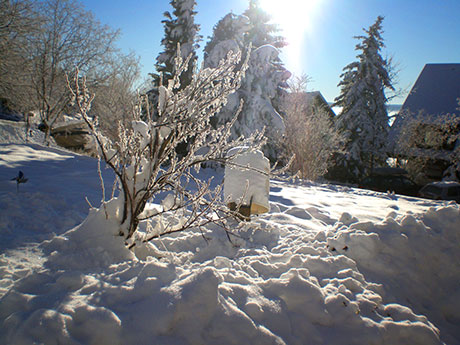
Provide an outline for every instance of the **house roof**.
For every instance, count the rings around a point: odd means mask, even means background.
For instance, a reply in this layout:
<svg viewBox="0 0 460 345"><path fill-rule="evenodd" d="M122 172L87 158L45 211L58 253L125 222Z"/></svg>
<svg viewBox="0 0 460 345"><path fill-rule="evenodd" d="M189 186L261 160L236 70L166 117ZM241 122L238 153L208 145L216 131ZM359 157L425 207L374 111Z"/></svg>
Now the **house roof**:
<svg viewBox="0 0 460 345"><path fill-rule="evenodd" d="M395 145L405 119L415 118L421 116L426 123L434 122L439 116L449 114L460 114L458 99L460 98L460 63L452 64L426 64L417 79L394 121L391 128L389 136L389 140L394 149L396 149Z"/></svg>
<svg viewBox="0 0 460 345"><path fill-rule="evenodd" d="M429 116L433 116L457 113L459 107L458 100L460 97L460 63L456 64L426 64L423 69L406 99L402 107L400 112L409 112L416 115L421 112Z"/></svg>
<svg viewBox="0 0 460 345"><path fill-rule="evenodd" d="M302 92L301 94L303 97L306 103L310 106L318 106L325 110L329 115L331 118L335 118L335 114L328 103L323 96L320 91L312 91L310 92Z"/></svg>

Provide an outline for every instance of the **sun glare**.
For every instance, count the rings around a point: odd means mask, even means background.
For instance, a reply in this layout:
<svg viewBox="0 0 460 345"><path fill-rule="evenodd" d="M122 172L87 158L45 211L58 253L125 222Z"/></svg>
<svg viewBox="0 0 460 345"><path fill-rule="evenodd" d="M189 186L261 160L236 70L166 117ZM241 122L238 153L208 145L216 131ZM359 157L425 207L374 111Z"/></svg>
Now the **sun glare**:
<svg viewBox="0 0 460 345"><path fill-rule="evenodd" d="M307 35L312 33L316 17L321 4L324 0L260 0L260 6L268 13L272 16L272 21L280 26L282 35L286 38L288 45L284 50L288 65L293 67L293 72L298 74L301 73L302 49L303 43Z"/></svg>

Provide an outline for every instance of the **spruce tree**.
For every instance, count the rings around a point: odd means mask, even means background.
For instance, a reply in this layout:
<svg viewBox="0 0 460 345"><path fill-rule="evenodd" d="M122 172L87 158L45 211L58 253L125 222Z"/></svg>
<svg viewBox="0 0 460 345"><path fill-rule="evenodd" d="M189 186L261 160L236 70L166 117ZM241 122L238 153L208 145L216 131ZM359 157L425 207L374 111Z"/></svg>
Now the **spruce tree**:
<svg viewBox="0 0 460 345"><path fill-rule="evenodd" d="M206 67L216 67L219 61L220 60L225 57L229 50L236 50L240 51L245 45L244 36L250 28L249 19L245 16L229 13L217 22L217 23L213 28L213 33L206 45L204 49L204 63L210 65ZM219 44L220 47L216 49Z"/></svg>
<svg viewBox="0 0 460 345"><path fill-rule="evenodd" d="M248 47L252 46L248 70L240 88L237 93L229 96L227 106L216 116L215 123L221 124L230 120L238 107L240 100L244 101L243 108L237 121L232 129L233 136L237 137L241 135L246 136L265 127L268 144L264 150L266 155L273 159L277 159L276 144L279 136L284 130L284 125L278 110L281 98L285 95L287 86L286 80L292 75L285 68L279 57L279 47L283 46L284 39L273 34L277 31L276 26L269 23L270 18L258 5L258 1L250 0L249 9L242 15L228 14L217 23L212 36L205 47L205 66L214 68L223 57L230 51L239 51L246 52Z"/></svg>
<svg viewBox="0 0 460 345"><path fill-rule="evenodd" d="M245 40L247 44L251 43L255 47L259 47L268 44L278 48L282 48L288 44L283 36L276 35L276 33L280 31L277 24L271 22L271 16L260 7L259 0L249 0L249 6L243 14L248 17L251 24L251 27L246 34Z"/></svg>
<svg viewBox="0 0 460 345"><path fill-rule="evenodd" d="M164 47L164 51L159 54L156 60L156 69L157 73L152 75L154 79L154 85L157 86L160 84L160 78L163 77L163 84L167 86L167 81L169 81L175 73L174 68L175 65L174 60L176 57L178 44L180 44L181 57L185 59L191 54L190 62L187 71L181 74L180 82L180 90L190 84L197 58L196 51L199 47L199 42L202 37L198 34L200 26L194 22L194 18L197 12L194 9L196 5L196 0L171 0L170 5L175 9L171 14L168 10L163 15L167 18L162 21L164 27L165 35L160 44Z"/></svg>
<svg viewBox="0 0 460 345"><path fill-rule="evenodd" d="M366 35L356 36L359 41L355 49L360 52L357 56L358 60L346 66L343 71L339 85L341 89L340 95L335 99L335 105L343 108L337 120L338 127L346 138L345 154L338 158L338 164L343 167L349 180L356 181L373 170L374 166L385 164L387 156L387 138L389 129L388 116L386 108L387 98L384 90L394 90L391 77L389 71L391 67L389 61L381 57L381 50L384 46L382 25L383 17L379 16L374 24L368 29L363 29Z"/></svg>

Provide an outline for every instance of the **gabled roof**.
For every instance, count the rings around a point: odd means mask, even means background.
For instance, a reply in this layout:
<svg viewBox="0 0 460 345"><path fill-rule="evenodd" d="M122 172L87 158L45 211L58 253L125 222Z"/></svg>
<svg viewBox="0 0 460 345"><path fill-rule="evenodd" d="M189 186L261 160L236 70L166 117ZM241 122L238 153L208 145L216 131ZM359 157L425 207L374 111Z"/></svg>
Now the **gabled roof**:
<svg viewBox="0 0 460 345"><path fill-rule="evenodd" d="M301 94L303 97L306 103L310 106L316 106L321 108L326 111L331 118L335 118L335 114L328 103L323 96L320 91L312 91L310 92L302 92Z"/></svg>
<svg viewBox="0 0 460 345"><path fill-rule="evenodd" d="M395 145L405 118L405 119L418 118L420 115L426 123L434 122L439 116L449 114L460 114L458 99L460 98L460 63L452 64L426 64L417 79L394 121L390 129L389 140L393 145Z"/></svg>
<svg viewBox="0 0 460 345"><path fill-rule="evenodd" d="M460 96L460 63L458 64L426 64L405 101L400 112L410 113L416 115L422 112L429 116L434 116L457 113L459 108L458 99Z"/></svg>

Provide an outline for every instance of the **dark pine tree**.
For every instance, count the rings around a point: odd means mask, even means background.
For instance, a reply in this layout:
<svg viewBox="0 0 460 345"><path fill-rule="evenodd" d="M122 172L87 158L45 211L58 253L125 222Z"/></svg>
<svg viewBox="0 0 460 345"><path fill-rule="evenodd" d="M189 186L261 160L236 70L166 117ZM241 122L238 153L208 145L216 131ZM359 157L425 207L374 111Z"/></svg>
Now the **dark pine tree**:
<svg viewBox="0 0 460 345"><path fill-rule="evenodd" d="M152 75L154 79L154 85L159 86L161 76L165 86L174 74L174 60L177 55L177 48L180 43L181 58L185 59L191 54L190 62L187 71L182 72L180 89L186 88L190 83L196 63L197 58L196 51L199 47L199 43L202 37L198 34L200 26L194 22L194 18L197 12L194 9L196 5L196 0L171 0L170 5L175 9L171 14L168 10L163 15L167 18L162 21L164 27L165 35L161 42L162 46L164 47L164 51L159 54L156 60L156 73Z"/></svg>

